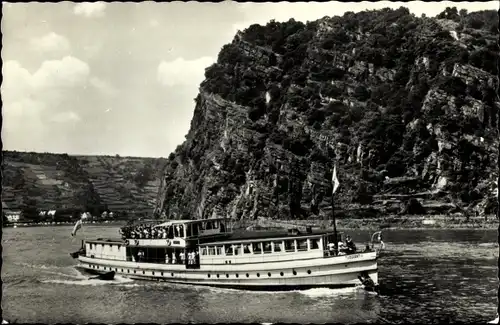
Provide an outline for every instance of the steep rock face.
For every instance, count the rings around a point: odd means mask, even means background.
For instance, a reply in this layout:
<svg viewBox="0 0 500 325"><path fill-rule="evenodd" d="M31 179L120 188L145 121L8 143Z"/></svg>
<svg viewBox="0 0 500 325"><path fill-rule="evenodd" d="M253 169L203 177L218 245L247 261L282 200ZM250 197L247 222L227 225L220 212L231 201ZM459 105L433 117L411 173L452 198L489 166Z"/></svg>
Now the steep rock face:
<svg viewBox="0 0 500 325"><path fill-rule="evenodd" d="M156 213L179 218L201 218L225 216L237 219L262 217L279 218L318 218L329 213L333 162L337 162L341 186L336 197L336 208L360 212L363 207L384 212L400 212L411 198L417 198L429 214L456 210L492 213L495 208L498 150L497 122L500 105L495 92L497 85L495 12L464 13L449 9L437 18L415 18L405 8L357 13L347 13L342 17L324 18L306 25L292 20L286 23L271 22L266 26L254 25L236 35L232 43L222 47L217 63L206 69L206 79L201 85L190 130L185 141L170 157L159 191Z"/></svg>

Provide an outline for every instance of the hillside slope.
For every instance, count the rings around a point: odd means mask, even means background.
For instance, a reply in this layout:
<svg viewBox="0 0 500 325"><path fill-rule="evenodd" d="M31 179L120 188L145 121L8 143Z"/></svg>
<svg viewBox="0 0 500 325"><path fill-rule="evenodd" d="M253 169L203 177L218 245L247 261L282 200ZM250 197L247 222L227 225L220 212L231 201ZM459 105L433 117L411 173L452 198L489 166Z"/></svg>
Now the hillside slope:
<svg viewBox="0 0 500 325"><path fill-rule="evenodd" d="M342 17L325 18L305 24L291 20L285 23L271 22L265 26L253 25L236 35L232 43L223 46L216 63L206 69L187 139L170 157L161 186L156 212L183 218L226 216L238 219L271 218L318 218L329 214L333 162L337 161L340 184L335 207L357 216L364 211L388 213L444 213L458 211L493 213L496 208L496 188L498 152L497 120L500 104L495 92L497 85L497 13L493 11L466 13L450 8L435 18L415 17L405 8L346 14Z"/></svg>
<svg viewBox="0 0 500 325"><path fill-rule="evenodd" d="M4 151L3 156L3 183L2 202L12 209L21 209L27 207L35 207L39 209L75 208L86 209L99 206L108 208L113 211L121 211L152 212L156 201L161 175L167 159L102 156L71 156L64 154L31 153Z"/></svg>

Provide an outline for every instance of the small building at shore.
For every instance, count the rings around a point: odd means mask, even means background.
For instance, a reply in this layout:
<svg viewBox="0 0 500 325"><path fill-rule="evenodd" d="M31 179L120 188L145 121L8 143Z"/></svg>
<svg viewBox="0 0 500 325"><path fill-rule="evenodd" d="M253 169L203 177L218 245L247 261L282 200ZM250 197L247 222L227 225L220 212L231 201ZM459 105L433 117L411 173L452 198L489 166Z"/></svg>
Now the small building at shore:
<svg viewBox="0 0 500 325"><path fill-rule="evenodd" d="M23 215L22 211L18 210L4 210L3 212L8 222L12 222L12 223L21 221L23 219Z"/></svg>

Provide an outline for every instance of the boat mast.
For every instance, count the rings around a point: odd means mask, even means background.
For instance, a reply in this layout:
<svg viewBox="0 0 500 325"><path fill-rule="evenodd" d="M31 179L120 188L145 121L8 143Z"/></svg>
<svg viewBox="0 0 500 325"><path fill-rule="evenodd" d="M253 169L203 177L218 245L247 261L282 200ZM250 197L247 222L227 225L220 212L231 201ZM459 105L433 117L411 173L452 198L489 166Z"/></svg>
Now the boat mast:
<svg viewBox="0 0 500 325"><path fill-rule="evenodd" d="M335 211L334 213L335 206L335 202L334 197L335 199L335 193L339 185L339 184L336 173L336 144L334 144L335 147L333 148L334 152L333 166L332 175L332 186L331 203L332 219L334 231L334 236L335 240L334 245L335 253L338 254L338 235L336 226Z"/></svg>
<svg viewBox="0 0 500 325"><path fill-rule="evenodd" d="M334 210L334 199L335 193L334 195L334 190L332 190L331 199L331 203L332 209L331 207L332 215L332 220L333 224L334 236L335 240L334 245L335 252L338 253L338 236L337 232L335 215ZM332 187L333 189L335 185L332 182Z"/></svg>

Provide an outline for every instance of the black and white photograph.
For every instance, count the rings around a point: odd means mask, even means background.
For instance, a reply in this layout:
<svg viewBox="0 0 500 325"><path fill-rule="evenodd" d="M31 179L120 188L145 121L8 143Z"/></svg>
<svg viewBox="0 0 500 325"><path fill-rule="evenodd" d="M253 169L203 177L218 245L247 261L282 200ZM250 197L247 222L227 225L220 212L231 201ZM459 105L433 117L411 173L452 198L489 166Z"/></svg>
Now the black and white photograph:
<svg viewBox="0 0 500 325"><path fill-rule="evenodd" d="M2 231L1 238L2 324L84 324L88 323L127 324L249 323L428 324L455 323L498 324L498 310L500 98L499 93L499 2L390 2L226 2L2 2L2 81L0 86L2 105Z"/></svg>

